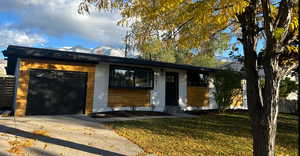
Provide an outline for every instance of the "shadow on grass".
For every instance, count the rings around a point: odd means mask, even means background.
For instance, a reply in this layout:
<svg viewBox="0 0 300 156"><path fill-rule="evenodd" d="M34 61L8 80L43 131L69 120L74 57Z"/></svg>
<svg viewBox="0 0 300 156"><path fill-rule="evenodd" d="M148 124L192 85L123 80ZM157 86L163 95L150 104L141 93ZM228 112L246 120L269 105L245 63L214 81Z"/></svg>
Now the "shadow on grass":
<svg viewBox="0 0 300 156"><path fill-rule="evenodd" d="M110 125L112 126L117 129L119 128L138 129L147 131L151 131L151 133L163 136L169 136L173 137L182 136L189 136L195 139L215 139L222 140L218 134L222 134L227 136L247 138L251 140L252 139L251 130L251 123L247 113L243 114L237 113L230 114L226 113L227 114L203 114L196 118L188 118L166 119L150 119L142 121L124 121L114 122ZM279 121L278 126L277 144L284 147L290 146L291 147L296 147L299 146L294 144L297 138L297 124L291 124ZM284 136L285 138L281 137Z"/></svg>
<svg viewBox="0 0 300 156"><path fill-rule="evenodd" d="M57 154L54 154L47 151L42 150L37 148L29 147L30 148L26 148L28 149L32 152L38 155L43 156L57 156Z"/></svg>
<svg viewBox="0 0 300 156"><path fill-rule="evenodd" d="M19 129L8 127L4 125L0 125L0 132L18 136L31 139L35 139L44 142L54 144L66 147L71 148L82 151L90 153L108 156L124 156L124 155L117 153L101 149L96 148L94 147L88 146L81 144L64 140L50 137L48 136L36 135ZM50 155L48 154L48 156L52 156ZM38 152L40 151L35 151Z"/></svg>

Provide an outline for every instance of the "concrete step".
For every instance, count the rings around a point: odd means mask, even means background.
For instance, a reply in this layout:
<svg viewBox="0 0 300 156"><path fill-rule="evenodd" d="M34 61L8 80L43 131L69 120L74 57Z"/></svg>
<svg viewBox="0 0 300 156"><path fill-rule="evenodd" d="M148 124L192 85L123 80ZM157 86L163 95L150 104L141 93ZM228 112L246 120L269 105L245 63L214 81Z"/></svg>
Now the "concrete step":
<svg viewBox="0 0 300 156"><path fill-rule="evenodd" d="M166 106L165 111L166 113L173 114L178 113L182 113L185 111L181 110L182 109L178 106Z"/></svg>

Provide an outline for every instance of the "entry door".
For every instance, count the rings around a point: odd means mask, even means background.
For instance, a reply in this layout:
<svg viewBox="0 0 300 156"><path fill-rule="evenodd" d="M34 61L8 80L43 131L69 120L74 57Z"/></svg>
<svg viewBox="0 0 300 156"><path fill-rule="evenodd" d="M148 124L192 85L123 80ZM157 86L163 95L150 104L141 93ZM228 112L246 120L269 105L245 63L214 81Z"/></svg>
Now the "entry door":
<svg viewBox="0 0 300 156"><path fill-rule="evenodd" d="M166 72L166 88L165 86L166 104L168 106L178 106L178 98L179 100L178 96L179 94L178 79L178 73L174 72Z"/></svg>
<svg viewBox="0 0 300 156"><path fill-rule="evenodd" d="M27 99L26 114L29 115L43 115L66 114L73 114L84 113L86 95L86 91L87 73L81 72L61 71L53 70L35 69L30 71L30 75L28 95Z"/></svg>

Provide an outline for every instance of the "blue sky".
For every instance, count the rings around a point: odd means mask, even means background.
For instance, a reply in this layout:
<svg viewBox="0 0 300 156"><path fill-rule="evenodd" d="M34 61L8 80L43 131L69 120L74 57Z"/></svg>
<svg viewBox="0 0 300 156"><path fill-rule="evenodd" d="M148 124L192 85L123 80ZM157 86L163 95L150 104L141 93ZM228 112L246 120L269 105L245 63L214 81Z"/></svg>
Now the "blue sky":
<svg viewBox="0 0 300 156"><path fill-rule="evenodd" d="M8 45L12 44L17 45L50 48L72 47L77 46L87 48L93 48L105 46L119 49L123 47L123 39L122 39L127 29L116 25L117 21L121 18L118 12L106 13L108 12L100 12L95 9L92 9L90 15L79 15L76 11L81 0L52 0L47 2L39 0L0 0L0 50L6 49ZM1 52L0 57L3 57Z"/></svg>

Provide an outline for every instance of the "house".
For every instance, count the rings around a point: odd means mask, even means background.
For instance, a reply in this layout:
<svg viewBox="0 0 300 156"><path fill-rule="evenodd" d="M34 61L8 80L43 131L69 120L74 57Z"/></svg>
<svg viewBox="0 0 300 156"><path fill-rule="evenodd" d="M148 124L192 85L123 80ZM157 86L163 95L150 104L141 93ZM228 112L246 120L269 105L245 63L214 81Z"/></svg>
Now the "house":
<svg viewBox="0 0 300 156"><path fill-rule="evenodd" d="M0 59L0 77L5 77L6 75L6 71L5 70L6 62L8 61Z"/></svg>
<svg viewBox="0 0 300 156"><path fill-rule="evenodd" d="M130 58L126 58L92 54L45 49L15 46L9 46L3 53L7 60L7 73L15 76L15 91L13 108L16 116L56 114L72 114L79 113L88 114L107 111L124 110L133 110L156 111L163 112L169 107L176 107L182 110L205 109L215 109L218 107L214 99L213 93L214 89L213 80L213 75L216 69L194 66L161 62ZM238 107L247 107L241 102Z"/></svg>

